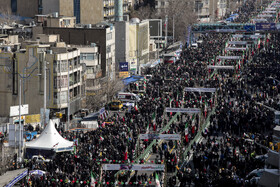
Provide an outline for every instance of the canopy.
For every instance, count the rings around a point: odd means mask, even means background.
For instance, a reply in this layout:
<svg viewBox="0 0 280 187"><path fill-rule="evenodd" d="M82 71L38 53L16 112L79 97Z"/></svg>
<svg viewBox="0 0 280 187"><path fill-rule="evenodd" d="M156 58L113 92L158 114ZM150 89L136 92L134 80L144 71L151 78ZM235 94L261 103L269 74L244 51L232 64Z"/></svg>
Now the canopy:
<svg viewBox="0 0 280 187"><path fill-rule="evenodd" d="M26 144L26 148L32 149L47 150L53 150L56 152L70 151L73 150L73 142L69 141L65 139L60 135L56 129L52 120L50 120L48 125L46 126L44 130L38 138L30 142L27 142Z"/></svg>
<svg viewBox="0 0 280 187"><path fill-rule="evenodd" d="M123 80L124 84L127 85L131 83L136 82L144 78L145 77L141 76L134 75L129 77L128 77L124 79Z"/></svg>

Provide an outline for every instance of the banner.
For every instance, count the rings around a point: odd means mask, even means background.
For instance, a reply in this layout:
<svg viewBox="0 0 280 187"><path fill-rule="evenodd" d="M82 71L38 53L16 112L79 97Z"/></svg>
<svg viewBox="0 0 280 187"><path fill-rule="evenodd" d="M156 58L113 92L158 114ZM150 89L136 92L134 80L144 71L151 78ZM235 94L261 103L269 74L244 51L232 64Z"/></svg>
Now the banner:
<svg viewBox="0 0 280 187"><path fill-rule="evenodd" d="M267 19L254 19L251 21L256 22L267 22Z"/></svg>
<svg viewBox="0 0 280 187"><path fill-rule="evenodd" d="M238 60L242 58L241 56L219 56L216 58L220 59L233 60Z"/></svg>
<svg viewBox="0 0 280 187"><path fill-rule="evenodd" d="M234 66L218 66L208 65L207 68L210 69L234 69Z"/></svg>
<svg viewBox="0 0 280 187"><path fill-rule="evenodd" d="M229 41L228 44L235 45L245 45L248 43L245 41Z"/></svg>
<svg viewBox="0 0 280 187"><path fill-rule="evenodd" d="M198 88L186 87L184 90L184 91L189 92L215 92L216 90L216 88Z"/></svg>
<svg viewBox="0 0 280 187"><path fill-rule="evenodd" d="M225 50L230 51L244 51L247 49L245 48L244 48L240 47L242 48L234 47L228 47L226 48L225 49Z"/></svg>
<svg viewBox="0 0 280 187"><path fill-rule="evenodd" d="M249 38L254 39L264 38L266 36L262 35L249 35Z"/></svg>
<svg viewBox="0 0 280 187"><path fill-rule="evenodd" d="M105 111L105 107L101 108L99 111L99 115L102 115Z"/></svg>
<svg viewBox="0 0 280 187"><path fill-rule="evenodd" d="M125 78L129 77L129 72L127 71L125 72L119 72L119 78Z"/></svg>
<svg viewBox="0 0 280 187"><path fill-rule="evenodd" d="M104 164L102 167L103 170L129 170L146 171L164 171L165 167L165 165L163 164L130 164L132 165L126 164Z"/></svg>
<svg viewBox="0 0 280 187"><path fill-rule="evenodd" d="M267 11L263 11L262 13L269 14L276 14L276 11L270 10L265 10Z"/></svg>
<svg viewBox="0 0 280 187"><path fill-rule="evenodd" d="M258 17L275 17L275 15L267 14L263 14L261 15L256 16Z"/></svg>
<svg viewBox="0 0 280 187"><path fill-rule="evenodd" d="M166 110L166 112L174 112L189 113L200 113L201 110L198 108L171 108L167 107Z"/></svg>
<svg viewBox="0 0 280 187"><path fill-rule="evenodd" d="M243 35L241 34L236 34L231 37L235 38L243 38Z"/></svg>
<svg viewBox="0 0 280 187"><path fill-rule="evenodd" d="M275 8L266 8L267 11L273 10L272 11L277 9Z"/></svg>
<svg viewBox="0 0 280 187"><path fill-rule="evenodd" d="M256 23L256 30L275 30L276 28L276 27L275 23Z"/></svg>
<svg viewBox="0 0 280 187"><path fill-rule="evenodd" d="M17 182L24 178L28 173L28 170L25 170L25 171L13 179L10 183L6 185L6 187L10 187L14 186Z"/></svg>
<svg viewBox="0 0 280 187"><path fill-rule="evenodd" d="M181 140L181 136L178 134L140 134L139 138L140 140L147 139L155 139L170 140Z"/></svg>

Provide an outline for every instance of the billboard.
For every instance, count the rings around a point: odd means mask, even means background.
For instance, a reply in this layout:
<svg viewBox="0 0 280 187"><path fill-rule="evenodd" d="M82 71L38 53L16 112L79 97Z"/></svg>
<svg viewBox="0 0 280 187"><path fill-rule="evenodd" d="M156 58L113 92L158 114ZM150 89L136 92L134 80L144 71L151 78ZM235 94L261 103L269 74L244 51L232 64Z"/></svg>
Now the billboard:
<svg viewBox="0 0 280 187"><path fill-rule="evenodd" d="M275 23L256 23L256 30L275 30L276 28L276 27Z"/></svg>
<svg viewBox="0 0 280 187"><path fill-rule="evenodd" d="M119 71L122 72L127 72L128 70L128 62L119 62Z"/></svg>
<svg viewBox="0 0 280 187"><path fill-rule="evenodd" d="M11 106L10 109L10 117L15 116L19 116L19 105L15 106ZM28 104L24 105L21 105L21 115L27 115L28 113Z"/></svg>
<svg viewBox="0 0 280 187"><path fill-rule="evenodd" d="M162 35L162 20L160 19L151 19L150 21L149 19L150 31L150 37L155 37L153 38L161 37Z"/></svg>
<svg viewBox="0 0 280 187"><path fill-rule="evenodd" d="M127 72L119 72L119 78L125 78L129 76L129 72L125 71Z"/></svg>
<svg viewBox="0 0 280 187"><path fill-rule="evenodd" d="M130 62L130 71L133 71L137 70L137 62Z"/></svg>

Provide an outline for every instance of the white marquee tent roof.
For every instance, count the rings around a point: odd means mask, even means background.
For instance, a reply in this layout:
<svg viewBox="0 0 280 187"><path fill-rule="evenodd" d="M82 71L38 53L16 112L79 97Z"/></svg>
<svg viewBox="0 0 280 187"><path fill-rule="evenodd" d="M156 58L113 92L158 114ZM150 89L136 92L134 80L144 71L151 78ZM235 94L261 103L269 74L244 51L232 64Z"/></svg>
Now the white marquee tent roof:
<svg viewBox="0 0 280 187"><path fill-rule="evenodd" d="M69 141L65 139L60 135L56 129L52 120L50 120L48 125L46 126L44 130L38 138L30 142L27 142L26 144L26 148L37 149L51 150L52 149L57 152L69 151L73 150L73 142Z"/></svg>

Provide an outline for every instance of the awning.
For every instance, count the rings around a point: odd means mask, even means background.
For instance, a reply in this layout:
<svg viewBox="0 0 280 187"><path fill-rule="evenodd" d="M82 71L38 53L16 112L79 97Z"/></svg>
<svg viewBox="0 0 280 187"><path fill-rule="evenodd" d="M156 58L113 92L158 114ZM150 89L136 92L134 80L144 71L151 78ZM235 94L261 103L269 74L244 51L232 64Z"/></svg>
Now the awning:
<svg viewBox="0 0 280 187"><path fill-rule="evenodd" d="M124 79L123 78L123 82L126 86L127 85L131 83L136 82L142 79L144 79L144 77L142 76L134 75L129 77L128 77Z"/></svg>

